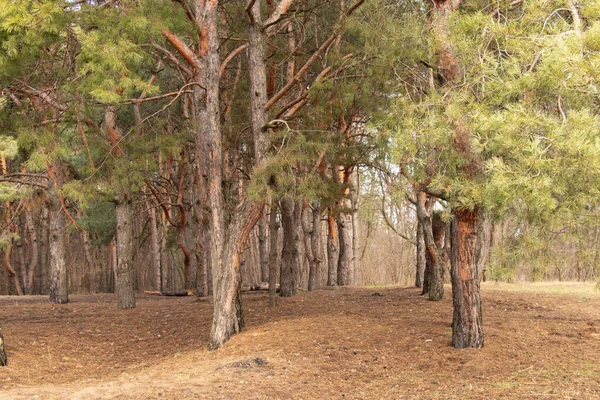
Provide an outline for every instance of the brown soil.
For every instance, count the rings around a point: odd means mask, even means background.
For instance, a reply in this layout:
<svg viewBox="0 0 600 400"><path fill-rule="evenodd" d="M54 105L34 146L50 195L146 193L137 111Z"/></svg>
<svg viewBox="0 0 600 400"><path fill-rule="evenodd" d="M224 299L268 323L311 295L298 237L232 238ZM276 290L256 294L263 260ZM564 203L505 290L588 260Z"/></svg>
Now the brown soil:
<svg viewBox="0 0 600 400"><path fill-rule="evenodd" d="M451 348L451 304L449 293L441 303L428 302L413 288L319 290L312 293L302 292L292 299L281 299L277 309L269 310L265 293L249 293L244 296L247 329L216 352L206 351L212 307L209 301L198 302L193 298L139 297L137 309L117 312L114 296L73 296L70 304L57 306L39 297L0 297L0 317L7 346L10 366L0 369L0 399L327 399L427 399L438 398L477 399L600 399L600 296L591 297L492 290L484 290L485 345L484 349L459 351Z"/></svg>

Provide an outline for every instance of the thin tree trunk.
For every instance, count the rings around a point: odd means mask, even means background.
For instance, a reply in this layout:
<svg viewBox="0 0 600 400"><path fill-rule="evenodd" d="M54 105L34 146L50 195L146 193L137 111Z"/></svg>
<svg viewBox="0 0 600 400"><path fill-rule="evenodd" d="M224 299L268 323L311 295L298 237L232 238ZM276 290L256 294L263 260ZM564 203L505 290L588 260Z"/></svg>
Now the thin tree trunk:
<svg viewBox="0 0 600 400"><path fill-rule="evenodd" d="M9 278L12 282L16 295L23 295L23 293L18 277L11 264L12 244L9 244L4 251L5 255L4 260L5 267Z"/></svg>
<svg viewBox="0 0 600 400"><path fill-rule="evenodd" d="M130 194L119 195L116 201L116 215L117 227L116 250L117 257L116 270L116 283L117 307L119 310L135 308L136 304L135 298L133 257L134 255L134 235L133 224L134 216L132 203Z"/></svg>
<svg viewBox="0 0 600 400"><path fill-rule="evenodd" d="M153 286L156 291L161 292L162 290L162 272L160 244L159 236L158 231L158 224L156 212L156 208L152 206L148 201L148 207L150 211L150 232L151 250L151 254L153 277Z"/></svg>
<svg viewBox="0 0 600 400"><path fill-rule="evenodd" d="M305 252L305 257L308 263L308 290L312 291L314 286L315 272L314 251L312 247L313 244L311 240L312 230L312 219L309 214L310 214L309 209L306 202L302 213L301 222L303 243Z"/></svg>
<svg viewBox="0 0 600 400"><path fill-rule="evenodd" d="M453 219L451 223L451 272L453 292L453 304L454 308L452 328L452 343L455 348L481 348L484 344L481 301L480 296L480 283L484 264L487 259L489 250L490 228L490 221L479 207L473 210L463 209L453 209Z"/></svg>
<svg viewBox="0 0 600 400"><path fill-rule="evenodd" d="M337 269L339 254L339 237L337 229L337 225L334 218L331 206L328 211L328 225L327 248L328 270L328 275L327 286L337 286Z"/></svg>
<svg viewBox="0 0 600 400"><path fill-rule="evenodd" d="M425 292L424 283L424 276L426 264L426 256L424 239L423 228L421 224L417 221L416 246L416 268L415 287L419 288L423 288L424 292L422 294L428 293L428 288Z"/></svg>
<svg viewBox="0 0 600 400"><path fill-rule="evenodd" d="M68 302L68 286L67 269L65 259L65 230L66 226L65 217L65 212L62 207L56 183L50 183L49 193L50 207L50 235L49 239L50 253L50 301L60 305Z"/></svg>
<svg viewBox="0 0 600 400"><path fill-rule="evenodd" d="M339 242L339 252L337 276L337 284L340 286L344 286L351 285L353 276L351 256L352 258L352 216L344 213L339 216L338 222Z"/></svg>
<svg viewBox="0 0 600 400"><path fill-rule="evenodd" d="M310 256L312 259L312 264L310 264L308 288L309 291L316 290L319 286L320 269L322 261L320 248L321 236L321 208L318 200L311 203L312 213L312 221L309 222L311 226L310 231L310 243L312 252Z"/></svg>
<svg viewBox="0 0 600 400"><path fill-rule="evenodd" d="M91 277L89 281L89 288L90 292L97 292L99 287L98 282L98 273L96 265L92 256L91 249L89 242L89 234L82 230L81 235L84 249L84 253L87 264L88 270L86 274Z"/></svg>
<svg viewBox="0 0 600 400"><path fill-rule="evenodd" d="M43 202L40 219L40 255L39 260L40 260L38 269L39 271L39 294L48 294L49 292L48 276L49 264L49 224L50 212L48 202Z"/></svg>
<svg viewBox="0 0 600 400"><path fill-rule="evenodd" d="M277 219L277 202L272 198L271 203L269 221L269 258L268 262L269 268L269 306L274 308L277 304L277 280L278 272L277 274L278 265L277 261L278 257L278 232L280 225Z"/></svg>
<svg viewBox="0 0 600 400"><path fill-rule="evenodd" d="M360 181L359 168L355 166L351 177L353 188L351 195L351 202L352 212L351 216L352 220L352 255L351 259L352 265L351 271L352 273L351 280L352 284L359 284L361 278L358 276L360 269L360 259L359 216L358 210L359 206L360 186Z"/></svg>
<svg viewBox="0 0 600 400"><path fill-rule="evenodd" d="M303 202L299 200L294 203L294 251L293 249L294 257L294 262L293 269L295 272L295 282L296 288L299 287L302 280L304 268L304 260L302 251L302 247L303 237L304 236L302 224L303 212Z"/></svg>
<svg viewBox="0 0 600 400"><path fill-rule="evenodd" d="M289 198L285 198L280 201L281 207L281 211L283 235L283 243L281 267L280 280L280 295L283 297L290 297L296 294L296 273L295 269L296 261L296 253L297 249L295 245L294 208L294 201Z"/></svg>
<svg viewBox="0 0 600 400"><path fill-rule="evenodd" d="M12 250L14 239L11 237L7 246L4 252L4 262L5 266L8 276L12 282L16 293L19 295L23 295L23 292L17 275L11 264L11 260ZM11 229L13 224L12 217L12 204L7 200L5 204L6 208L5 217L6 225L6 229ZM7 163L5 157L0 157L0 171L2 175L7 175Z"/></svg>
<svg viewBox="0 0 600 400"><path fill-rule="evenodd" d="M5 350L4 342L4 338L0 329L0 366L7 366L8 362L7 361L7 356Z"/></svg>
<svg viewBox="0 0 600 400"><path fill-rule="evenodd" d="M442 300L444 296L444 272L446 260L446 254L444 249L445 225L439 213L434 212L431 218L431 225L434 242L434 246L433 250L435 254L430 253L430 248L426 246L428 262L431 262L429 285L429 300L436 301Z"/></svg>
<svg viewBox="0 0 600 400"><path fill-rule="evenodd" d="M259 259L261 270L261 282L267 282L269 274L269 268L267 256L267 248L266 225L266 221L264 216L261 216L258 225L258 241L259 255Z"/></svg>
<svg viewBox="0 0 600 400"><path fill-rule="evenodd" d="M445 258L444 249L436 241L436 237L440 240L440 234L439 229L434 230L434 217L433 206L436 201L423 191L417 190L416 197L416 204L417 214L419 222L423 229L423 234L426 257L426 263L423 290L423 294L429 293L429 299L433 301L438 301L443 299L444 294L443 277L441 269ZM443 243L443 228L441 234L441 240Z"/></svg>

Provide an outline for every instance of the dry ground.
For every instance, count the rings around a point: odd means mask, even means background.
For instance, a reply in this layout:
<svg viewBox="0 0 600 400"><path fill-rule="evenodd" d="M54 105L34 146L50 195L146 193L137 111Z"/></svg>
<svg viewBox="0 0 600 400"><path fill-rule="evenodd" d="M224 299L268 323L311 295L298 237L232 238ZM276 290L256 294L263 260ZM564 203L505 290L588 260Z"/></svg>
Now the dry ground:
<svg viewBox="0 0 600 400"><path fill-rule="evenodd" d="M0 297L0 320L6 340L10 366L0 369L0 399L400 399L600 399L600 296L587 285L514 286L486 284L483 292L485 331L485 347L480 350L459 351L451 348L451 310L450 290L442 303L430 303L413 288L376 288L321 290L312 293L302 292L292 299L281 299L276 310L269 310L265 293L249 293L244 296L247 329L215 353L206 350L212 307L209 301L199 302L192 298L139 297L137 309L117 312L112 295L73 296L70 304L57 306L40 297Z"/></svg>

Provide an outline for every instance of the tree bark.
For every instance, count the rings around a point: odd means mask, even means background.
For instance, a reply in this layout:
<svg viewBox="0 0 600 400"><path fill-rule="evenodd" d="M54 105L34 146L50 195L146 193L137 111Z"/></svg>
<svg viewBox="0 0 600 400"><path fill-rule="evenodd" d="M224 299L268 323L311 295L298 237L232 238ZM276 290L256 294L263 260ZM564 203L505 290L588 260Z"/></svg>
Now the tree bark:
<svg viewBox="0 0 600 400"><path fill-rule="evenodd" d="M426 246L427 261L431 263L429 282L429 300L436 301L442 300L444 296L444 273L446 260L446 256L444 247L445 231L445 223L443 222L439 213L434 212L431 218L431 222L434 242L435 246L432 250L436 253L433 257L428 246Z"/></svg>
<svg viewBox="0 0 600 400"><path fill-rule="evenodd" d="M89 241L89 234L85 231L81 231L81 237L83 244L85 257L88 269L86 272L86 276L90 277L89 282L89 292L98 292L98 283L99 277L98 271L91 252L92 250Z"/></svg>
<svg viewBox="0 0 600 400"><path fill-rule="evenodd" d="M339 236L339 254L338 259L337 282L338 286L344 286L351 285L353 276L352 265L352 218L350 214L342 213L337 220Z"/></svg>
<svg viewBox="0 0 600 400"><path fill-rule="evenodd" d="M299 287L302 280L304 263L303 252L304 249L302 248L304 232L303 233L302 221L304 210L303 203L300 199L294 202L294 224L293 222L294 230L294 264L293 269L295 272L295 280L296 288Z"/></svg>
<svg viewBox="0 0 600 400"><path fill-rule="evenodd" d="M339 254L339 237L336 223L333 214L331 206L328 211L328 225L327 248L328 270L328 275L327 286L337 286L337 270Z"/></svg>
<svg viewBox="0 0 600 400"><path fill-rule="evenodd" d="M25 230L29 237L30 261L27 270L27 277L25 287L25 293L31 295L34 291L34 281L37 274L37 270L39 263L39 247L38 243L37 230L33 220L33 210L30 206L25 212Z"/></svg>
<svg viewBox="0 0 600 400"><path fill-rule="evenodd" d="M296 276L297 274L295 269L297 256L297 249L295 240L294 201L288 197L281 200L281 211L283 235L283 243L281 267L280 280L280 295L283 297L290 297L296 294Z"/></svg>
<svg viewBox="0 0 600 400"><path fill-rule="evenodd" d="M258 225L258 239L259 259L261 274L261 282L267 282L269 274L269 267L267 257L267 245L266 228L266 224L265 217L261 215Z"/></svg>
<svg viewBox="0 0 600 400"><path fill-rule="evenodd" d="M277 280L278 272L277 274L278 265L277 261L278 257L278 232L280 225L277 219L277 202L272 198L271 203L269 221L269 258L268 262L269 268L269 306L274 308L277 304Z"/></svg>
<svg viewBox="0 0 600 400"><path fill-rule="evenodd" d="M134 217L131 194L122 194L116 198L116 216L117 226L116 249L117 258L116 269L116 281L117 307L119 310L135 308L136 304L135 298L133 257L134 255L134 236L133 223Z"/></svg>
<svg viewBox="0 0 600 400"><path fill-rule="evenodd" d="M40 261L38 269L39 271L39 294L48 294L49 292L48 276L49 266L49 227L50 211L48 202L43 202L40 219Z"/></svg>
<svg viewBox="0 0 600 400"><path fill-rule="evenodd" d="M5 350L4 342L4 338L0 329L0 366L7 366L8 362L7 357Z"/></svg>
<svg viewBox="0 0 600 400"><path fill-rule="evenodd" d="M440 230L441 219L436 219L436 228L434 234L434 216L433 207L435 200L421 190L417 190L416 197L416 203L417 215L419 222L423 229L423 235L426 259L426 263L423 288L423 294L429 293L429 299L433 301L438 301L443 299L444 293L442 267L445 257L443 246L443 238L444 236L443 223Z"/></svg>
<svg viewBox="0 0 600 400"><path fill-rule="evenodd" d="M425 276L424 276L426 264L426 256L424 238L423 228L421 224L417 221L416 246L416 268L415 287L419 288L423 288L423 294L428 292L428 286L426 292L425 290Z"/></svg>
<svg viewBox="0 0 600 400"><path fill-rule="evenodd" d="M68 285L67 268L65 260L65 212L62 208L59 191L56 186L57 182L49 182L50 219L49 236L50 255L49 259L50 265L50 301L60 305L68 302ZM54 174L59 184L60 182L58 172L55 170Z"/></svg>
<svg viewBox="0 0 600 400"><path fill-rule="evenodd" d="M481 208L476 208L472 210L458 208L453 210L454 218L451 223L451 273L453 293L453 304L454 308L452 328L452 343L455 348L481 348L484 344L481 301L480 296L480 283L484 264L489 252L490 224L489 220Z"/></svg>
<svg viewBox="0 0 600 400"><path fill-rule="evenodd" d="M162 272L160 248L160 242L158 232L156 209L148 202L148 206L150 214L150 236L151 254L153 277L153 285L155 290L161 292L162 290Z"/></svg>
<svg viewBox="0 0 600 400"><path fill-rule="evenodd" d="M312 264L309 264L310 268L309 273L308 290L311 291L319 287L319 283L320 269L322 261L320 248L321 236L321 212L322 210L318 201L314 201L311 205L312 213L312 221L310 221L311 228L310 229L310 242L312 253L310 256L312 259Z"/></svg>
<svg viewBox="0 0 600 400"><path fill-rule="evenodd" d="M360 269L360 255L359 220L359 215L358 211L359 207L360 191L360 175L358 165L353 170L351 177L353 188L351 195L351 202L352 212L351 216L352 222L352 255L351 259L352 265L352 278L351 280L352 284L359 284L361 278L358 276Z"/></svg>
<svg viewBox="0 0 600 400"><path fill-rule="evenodd" d="M304 252L308 265L308 290L313 291L314 279L312 276L315 272L314 263L314 258L311 239L312 230L312 219L309 214L310 214L307 202L305 202L303 206L304 207L301 218L302 236L304 248L305 252ZM311 278L313 278L313 282L311 284Z"/></svg>

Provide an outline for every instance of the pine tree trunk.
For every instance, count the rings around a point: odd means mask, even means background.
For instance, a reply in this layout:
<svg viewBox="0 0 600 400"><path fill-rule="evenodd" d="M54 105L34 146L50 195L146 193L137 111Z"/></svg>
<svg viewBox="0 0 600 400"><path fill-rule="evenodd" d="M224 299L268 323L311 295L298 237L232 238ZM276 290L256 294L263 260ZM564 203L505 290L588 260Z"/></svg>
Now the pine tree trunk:
<svg viewBox="0 0 600 400"><path fill-rule="evenodd" d="M4 251L4 262L8 277L12 283L14 290L17 295L24 295L17 275L13 268L11 263L12 249L13 248L12 244L9 244Z"/></svg>
<svg viewBox="0 0 600 400"><path fill-rule="evenodd" d="M228 341L232 335L241 331L244 325L241 304L241 286L240 267L243 255L243 242L241 248L236 248L240 241L239 213L232 215L239 220L226 223L224 197L225 193L223 169L223 140L220 128L219 67L220 69L219 43L217 27L218 7L218 0L207 0L204 4L204 19L201 23L204 28L203 37L206 41L206 45L203 68L198 72L203 75L197 79L204 84L204 93L196 90L198 104L204 103L198 112L197 142L202 143L208 154L208 202L211 224L210 247L214 308L209 347L213 349L218 348ZM201 18L201 10L196 10L197 18Z"/></svg>
<svg viewBox="0 0 600 400"><path fill-rule="evenodd" d="M333 216L332 208L329 208L328 221L327 251L328 269L328 275L327 286L337 286L337 273L339 253L339 237L337 227L337 225Z"/></svg>
<svg viewBox="0 0 600 400"><path fill-rule="evenodd" d="M280 278L280 295L283 297L290 297L296 294L296 272L295 270L297 249L295 240L294 201L289 198L285 198L280 201L281 207L281 211L283 235L283 243Z"/></svg>
<svg viewBox="0 0 600 400"><path fill-rule="evenodd" d="M207 292L208 296L213 296L213 282L212 259L212 251L211 247L212 237L212 229L205 229L205 251L206 265L207 267L206 272Z"/></svg>
<svg viewBox="0 0 600 400"><path fill-rule="evenodd" d="M344 286L351 285L353 277L352 264L352 219L351 215L345 213L340 215L337 222L339 235L339 255L338 259L337 282L338 286Z"/></svg>
<svg viewBox="0 0 600 400"><path fill-rule="evenodd" d="M271 203L269 221L269 257L268 261L269 269L269 306L274 308L277 304L277 287L278 265L277 261L278 257L278 232L280 224L277 219L277 202L272 198Z"/></svg>
<svg viewBox="0 0 600 400"><path fill-rule="evenodd" d="M310 245L312 252L310 256L312 259L312 263L310 264L308 290L311 291L319 287L319 280L321 263L322 263L320 247L321 235L321 208L318 200L311 203L312 213L312 221L309 222L311 226L310 231Z"/></svg>
<svg viewBox="0 0 600 400"><path fill-rule="evenodd" d="M118 259L117 254L117 250L116 237L110 243L109 248L109 252L111 263L110 262L111 268L108 272L108 281L109 283L108 288L110 293L116 293L117 271Z"/></svg>
<svg viewBox="0 0 600 400"><path fill-rule="evenodd" d="M50 212L48 203L44 202L42 205L42 209L40 215L40 223L39 229L40 237L39 246L40 250L38 271L39 271L38 285L39 287L37 293L40 294L48 294L49 292L48 276L49 264L49 224Z"/></svg>
<svg viewBox="0 0 600 400"><path fill-rule="evenodd" d="M426 246L427 250L428 260L431 264L429 283L429 300L436 301L442 300L444 296L444 270L446 261L446 257L444 247L445 229L446 227L438 212L434 212L431 218L431 224L434 242L433 250L436 254L430 254L430 248Z"/></svg>
<svg viewBox="0 0 600 400"><path fill-rule="evenodd" d="M313 290L314 282L314 273L315 275L314 258L312 244L311 240L310 240L312 232L312 219L310 216L309 208L306 206L307 202L306 201L304 208L301 219L303 246L304 244L305 255L308 265L308 290L311 291ZM311 282L311 278L313 278L313 282Z"/></svg>
<svg viewBox="0 0 600 400"><path fill-rule="evenodd" d="M133 224L134 216L131 198L131 194L122 194L116 200L116 215L117 227L116 250L117 257L116 270L116 281L117 307L119 310L136 308L135 296L133 255L134 257L134 235Z"/></svg>
<svg viewBox="0 0 600 400"><path fill-rule="evenodd" d="M267 245L266 228L266 224L265 217L261 215L258 225L258 239L259 259L261 274L261 282L267 282L269 274L269 267L267 257Z"/></svg>
<svg viewBox="0 0 600 400"><path fill-rule="evenodd" d="M445 260L445 255L443 247L444 227L438 214L436 218L433 208L436 200L423 191L416 190L416 207L419 223L423 229L423 236L426 262L423 286L423 294L429 293L429 299L433 301L438 301L442 299L444 294L443 277L443 264ZM434 218L436 222L434 230Z"/></svg>
<svg viewBox="0 0 600 400"><path fill-rule="evenodd" d="M426 261L426 256L424 239L423 228L421 224L417 221L416 246L416 268L415 287L424 289L424 285ZM421 294L424 294L428 292L428 289Z"/></svg>
<svg viewBox="0 0 600 400"><path fill-rule="evenodd" d="M294 260L293 270L295 271L295 280L296 288L298 288L302 280L304 270L303 245L303 235L302 220L304 211L303 202L299 200L295 202L294 207Z"/></svg>
<svg viewBox="0 0 600 400"><path fill-rule="evenodd" d="M27 270L27 275L25 289L25 293L30 295L34 293L35 289L35 280L39 263L39 247L36 227L33 220L33 211L31 207L25 211L25 231L27 232L29 239L29 247L30 261Z"/></svg>
<svg viewBox="0 0 600 400"><path fill-rule="evenodd" d="M451 273L453 292L453 304L454 308L452 328L452 343L455 348L481 348L484 344L481 301L480 296L480 284L484 263L487 259L489 250L490 226L489 220L479 207L473 210L463 209L453 209L453 219L451 223Z"/></svg>
<svg viewBox="0 0 600 400"><path fill-rule="evenodd" d="M360 269L360 259L359 255L360 251L359 228L359 212L358 214L360 191L360 178L359 169L357 165L353 170L351 177L353 188L351 195L351 202L352 212L351 216L352 228L352 255L351 259L352 265L351 273L352 271L351 282L355 285L360 283L360 277L358 276Z"/></svg>
<svg viewBox="0 0 600 400"><path fill-rule="evenodd" d="M86 274L90 277L89 282L89 292L98 292L98 273L96 265L92 256L90 243L89 242L89 236L87 232L83 231L82 230L81 234L84 250L84 254L86 261L87 265L87 269Z"/></svg>
<svg viewBox="0 0 600 400"><path fill-rule="evenodd" d="M0 329L0 366L7 366L8 362L7 357L5 350L4 342L4 338Z"/></svg>
<svg viewBox="0 0 600 400"><path fill-rule="evenodd" d="M50 276L50 301L60 305L68 302L68 287L67 268L65 260L65 230L66 226L65 217L65 212L62 207L58 191L54 183L50 183L49 191L50 211L49 242L50 251L49 252Z"/></svg>
<svg viewBox="0 0 600 400"><path fill-rule="evenodd" d="M150 211L150 246L152 265L154 290L161 292L162 290L162 271L159 236L158 231L158 224L156 212L156 208L154 207L148 202L148 207Z"/></svg>

